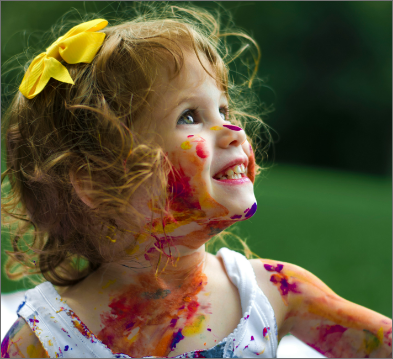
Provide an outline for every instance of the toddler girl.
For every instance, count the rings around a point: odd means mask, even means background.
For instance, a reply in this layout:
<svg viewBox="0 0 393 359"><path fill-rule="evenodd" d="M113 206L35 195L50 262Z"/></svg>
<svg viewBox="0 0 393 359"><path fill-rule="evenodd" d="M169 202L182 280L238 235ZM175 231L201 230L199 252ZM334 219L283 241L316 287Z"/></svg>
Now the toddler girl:
<svg viewBox="0 0 393 359"><path fill-rule="evenodd" d="M218 20L209 12L190 6L181 8L151 3L149 12L109 28L107 20L97 19L79 24L61 36L29 64L19 88L5 116L7 169L3 176L8 178L11 190L2 203L4 219L12 217L21 225L11 235L13 248L6 268L13 278L40 272L46 280L27 292L17 311L19 317L2 342L2 357L275 357L278 341L289 332L328 357L391 357L392 322L389 318L341 298L313 275L300 267L279 261L248 258L224 246L215 256L205 250L206 244L236 222L248 220L258 210L253 185L260 169L256 162L251 140L243 129L252 121L264 125L261 120L247 111L243 88L251 87L259 61L259 49L254 57L255 68L243 86L237 87L229 75L228 64L255 42L242 32L221 31ZM236 35L245 41L242 49L233 55L225 41L227 35Z"/></svg>

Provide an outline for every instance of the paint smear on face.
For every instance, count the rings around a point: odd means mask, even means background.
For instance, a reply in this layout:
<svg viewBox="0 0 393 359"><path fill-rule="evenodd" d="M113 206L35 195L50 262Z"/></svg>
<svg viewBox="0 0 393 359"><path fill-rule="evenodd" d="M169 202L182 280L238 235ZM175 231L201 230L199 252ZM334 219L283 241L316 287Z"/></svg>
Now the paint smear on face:
<svg viewBox="0 0 393 359"><path fill-rule="evenodd" d="M181 144L181 148L184 150L188 150L192 148L192 146L190 142L189 141L185 141Z"/></svg>
<svg viewBox="0 0 393 359"><path fill-rule="evenodd" d="M288 305L288 299L287 301L288 293L292 292L293 293L300 293L299 289L297 287L296 283L289 283L289 277L283 273L281 273L281 272L284 267L282 264L279 264L275 267L271 265L267 264L264 264L264 267L267 271L272 272L276 272L279 274L275 274L271 275L270 280L278 289L285 305Z"/></svg>
<svg viewBox="0 0 393 359"><path fill-rule="evenodd" d="M243 129L239 127L234 125L223 125L223 127L225 127L231 130L236 131L240 131Z"/></svg>
<svg viewBox="0 0 393 359"><path fill-rule="evenodd" d="M209 153L204 143L198 143L196 147L196 154L201 158L207 158L209 155Z"/></svg>
<svg viewBox="0 0 393 359"><path fill-rule="evenodd" d="M245 210L245 218L247 218L247 219L251 217L256 213L257 209L257 203L255 202L250 209Z"/></svg>
<svg viewBox="0 0 393 359"><path fill-rule="evenodd" d="M209 129L211 130L217 131L223 129L223 127L219 126L214 126Z"/></svg>

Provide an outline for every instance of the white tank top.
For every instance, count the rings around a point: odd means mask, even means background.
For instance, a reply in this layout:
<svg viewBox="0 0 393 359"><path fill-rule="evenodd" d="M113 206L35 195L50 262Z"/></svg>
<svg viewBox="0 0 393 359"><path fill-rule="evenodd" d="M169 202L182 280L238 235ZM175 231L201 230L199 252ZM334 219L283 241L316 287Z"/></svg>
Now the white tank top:
<svg viewBox="0 0 393 359"><path fill-rule="evenodd" d="M238 289L240 294L243 317L235 330L229 335L212 348L193 351L176 356L176 358L221 358L275 358L277 353L277 326L273 310L268 300L257 284L254 271L249 261L241 254L223 247L217 253L223 260L229 278ZM17 314L25 320L38 338L49 356L55 358L130 358L130 356L120 353L114 353L89 330L67 304L66 304L50 282L45 282L26 292L24 301L18 309Z"/></svg>

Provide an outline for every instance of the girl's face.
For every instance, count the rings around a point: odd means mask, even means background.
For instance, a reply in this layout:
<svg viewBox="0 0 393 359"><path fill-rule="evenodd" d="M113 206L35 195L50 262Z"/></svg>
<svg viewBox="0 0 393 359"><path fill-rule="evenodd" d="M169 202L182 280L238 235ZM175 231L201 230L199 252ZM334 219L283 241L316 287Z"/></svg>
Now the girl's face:
<svg viewBox="0 0 393 359"><path fill-rule="evenodd" d="M185 52L185 63L178 76L173 79L171 75L164 73L154 87L151 102L151 117L155 126L156 139L167 155L174 168L175 176L170 175L168 192L173 194L168 201L172 216L164 220L165 233L178 240L177 244L196 249L213 236L237 221L249 219L256 212L256 201L253 189L255 159L254 154L243 130L226 120L228 103L226 97L213 78L205 72L194 52ZM243 164L245 168L243 178L231 181L223 181L212 178L222 170L235 168L230 164L237 160L236 164ZM200 57L208 71L213 74L213 68L202 55ZM186 240L184 236L192 237ZM161 233L157 226L157 233Z"/></svg>

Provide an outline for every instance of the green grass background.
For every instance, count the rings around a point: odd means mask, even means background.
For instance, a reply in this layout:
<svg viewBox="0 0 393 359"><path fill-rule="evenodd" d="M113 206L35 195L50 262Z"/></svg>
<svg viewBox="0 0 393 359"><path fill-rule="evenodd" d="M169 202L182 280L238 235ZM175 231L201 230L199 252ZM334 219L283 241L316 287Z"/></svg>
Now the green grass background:
<svg viewBox="0 0 393 359"><path fill-rule="evenodd" d="M247 221L236 224L238 233L244 238L255 253L264 258L279 260L296 264L310 271L321 279L335 292L346 299L367 307L390 317L392 316L392 225L391 179L315 168L278 164L262 174L255 187L258 209L255 215ZM2 270L1 277L1 292L5 293L26 288L26 281L14 282L9 281ZM4 251L9 240L6 236L2 234L2 263L6 258Z"/></svg>

